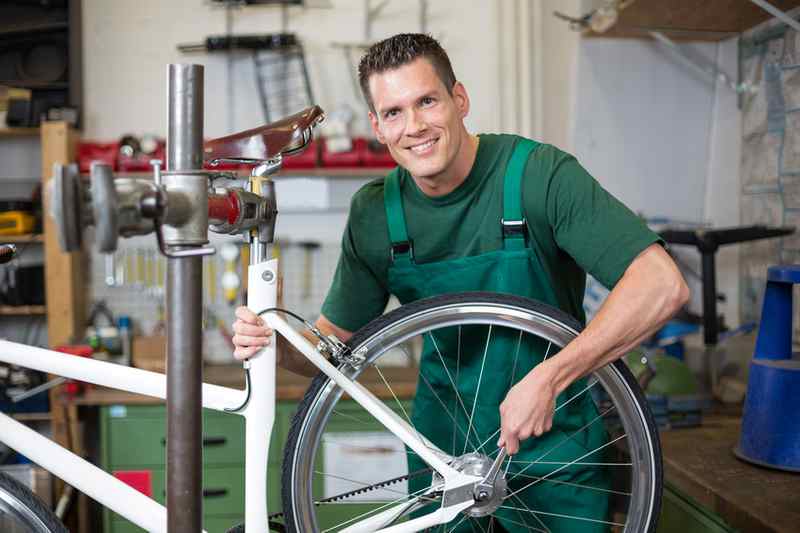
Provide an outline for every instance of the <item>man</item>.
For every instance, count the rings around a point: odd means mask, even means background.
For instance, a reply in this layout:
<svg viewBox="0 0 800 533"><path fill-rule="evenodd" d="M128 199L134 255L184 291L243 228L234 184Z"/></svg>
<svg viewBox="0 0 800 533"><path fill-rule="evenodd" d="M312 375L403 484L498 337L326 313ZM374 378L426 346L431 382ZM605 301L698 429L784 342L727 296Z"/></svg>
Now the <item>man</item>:
<svg viewBox="0 0 800 533"><path fill-rule="evenodd" d="M588 373L615 360L650 336L688 300L688 287L658 238L632 213L609 194L569 155L551 146L509 135L471 135L463 124L471 106L465 87L456 79L445 51L428 35L400 34L373 45L359 63L359 77L373 131L400 166L386 178L366 185L353 198L338 268L316 327L347 341L354 331L382 313L391 293L403 303L446 292L478 290L512 293L547 302L583 321L582 302L586 270L613 290L600 310L579 336L556 355L538 359L523 378L505 392L495 411L501 431L497 445L516 455L530 448L552 428L556 397ZM235 357L246 360L269 342L271 333L249 309L240 307L234 327ZM434 406L419 387L415 404L415 421L424 433L436 431ZM314 374L317 370L298 354L286 353L280 364L299 373ZM548 497L551 510L575 505L567 500L560 503ZM523 224L509 224L508 213L517 211ZM595 500L594 511L604 513L606 500ZM504 200L503 191L511 187L522 191Z"/></svg>

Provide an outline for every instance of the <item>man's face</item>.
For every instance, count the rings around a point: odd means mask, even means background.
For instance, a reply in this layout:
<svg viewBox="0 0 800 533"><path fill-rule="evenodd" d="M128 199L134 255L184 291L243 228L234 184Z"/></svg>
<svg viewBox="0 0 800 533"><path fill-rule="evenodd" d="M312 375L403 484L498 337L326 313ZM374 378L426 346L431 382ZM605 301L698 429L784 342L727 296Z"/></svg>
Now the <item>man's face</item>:
<svg viewBox="0 0 800 533"><path fill-rule="evenodd" d="M378 140L387 146L394 160L409 171L414 177L433 179L447 172L457 155L466 131L462 123L469 110L469 101L463 85L457 82L451 94L444 85L427 59L421 58L395 69L370 76L369 87L375 111L369 114L372 126Z"/></svg>

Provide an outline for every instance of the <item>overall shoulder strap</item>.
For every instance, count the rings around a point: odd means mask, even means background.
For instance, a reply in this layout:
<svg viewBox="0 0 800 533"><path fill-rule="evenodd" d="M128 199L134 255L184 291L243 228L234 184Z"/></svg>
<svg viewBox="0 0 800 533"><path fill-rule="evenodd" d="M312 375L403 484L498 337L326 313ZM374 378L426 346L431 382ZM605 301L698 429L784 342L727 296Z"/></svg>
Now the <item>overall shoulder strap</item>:
<svg viewBox="0 0 800 533"><path fill-rule="evenodd" d="M506 168L503 189L503 217L501 221L504 246L505 250L519 250L526 248L527 223L522 214L522 179L527 162L531 153L539 145L534 140L519 138Z"/></svg>
<svg viewBox="0 0 800 533"><path fill-rule="evenodd" d="M400 183L399 168L395 168L386 177L384 181L384 203L386 212L390 244L391 257L393 262L413 262L413 247L407 233L407 229L403 207Z"/></svg>

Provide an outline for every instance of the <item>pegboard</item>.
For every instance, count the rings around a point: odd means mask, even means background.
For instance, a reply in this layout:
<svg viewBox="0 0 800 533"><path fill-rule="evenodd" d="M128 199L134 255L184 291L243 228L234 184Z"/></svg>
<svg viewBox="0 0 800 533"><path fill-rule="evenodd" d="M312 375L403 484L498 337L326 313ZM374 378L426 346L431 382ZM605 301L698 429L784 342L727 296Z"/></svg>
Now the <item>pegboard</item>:
<svg viewBox="0 0 800 533"><path fill-rule="evenodd" d="M166 259L158 252L153 235L120 240L113 268L109 269L107 282L106 257L95 252L91 253L91 301L104 300L115 316L127 315L132 319L137 336L157 334L165 315L164 278L166 274ZM283 279L283 306L299 314L312 322L317 319L336 267L341 246L337 243L282 241L274 248L280 259L280 268ZM232 359L232 348L228 341L235 308L245 302L242 287L232 301L226 300L222 286L222 277L227 265L219 251L225 242L240 246L239 258L228 266L239 278L240 282L246 275L242 265L241 250L248 246L240 238L211 234L211 244L217 248L216 255L204 257L203 279L204 319L203 347L205 360L210 363L230 363Z"/></svg>

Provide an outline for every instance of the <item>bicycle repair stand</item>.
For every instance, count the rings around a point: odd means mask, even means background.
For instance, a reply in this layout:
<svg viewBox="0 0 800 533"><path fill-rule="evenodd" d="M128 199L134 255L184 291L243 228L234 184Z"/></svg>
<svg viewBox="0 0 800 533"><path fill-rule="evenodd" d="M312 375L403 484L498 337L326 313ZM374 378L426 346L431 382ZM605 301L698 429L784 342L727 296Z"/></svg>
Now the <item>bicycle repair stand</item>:
<svg viewBox="0 0 800 533"><path fill-rule="evenodd" d="M166 171L160 172L160 161L153 161L153 179L115 179L109 165L95 164L91 167L89 189L82 184L76 165L56 165L50 193L52 215L58 228L60 245L66 251L81 250L83 229L94 225L96 243L101 254L116 251L118 238L155 233L160 252L168 258L166 286L167 312L167 524L169 533L195 532L202 530L202 416L201 401L202 369L202 256L216 252L208 243L208 230L226 234L244 234L251 246L251 262L250 277L259 272L264 291L275 291L274 261L267 262L268 245L273 242L276 215L274 183L267 177L280 168L283 155L303 149L311 138L311 130L325 118L321 109L315 106L272 125L203 143L204 69L199 65L170 64L168 68L168 130ZM240 187L209 185L219 178L238 179L230 173L203 170L204 155L212 164L225 161L255 165L246 191ZM273 367L263 372L263 383L251 383L251 388L258 397L274 392L274 362L262 357L252 363ZM260 472L246 472L246 486L266 486L266 456ZM268 419L258 433L248 431L247 440L267 437L273 419ZM246 508L247 518L266 524L266 517L250 515L259 511Z"/></svg>

